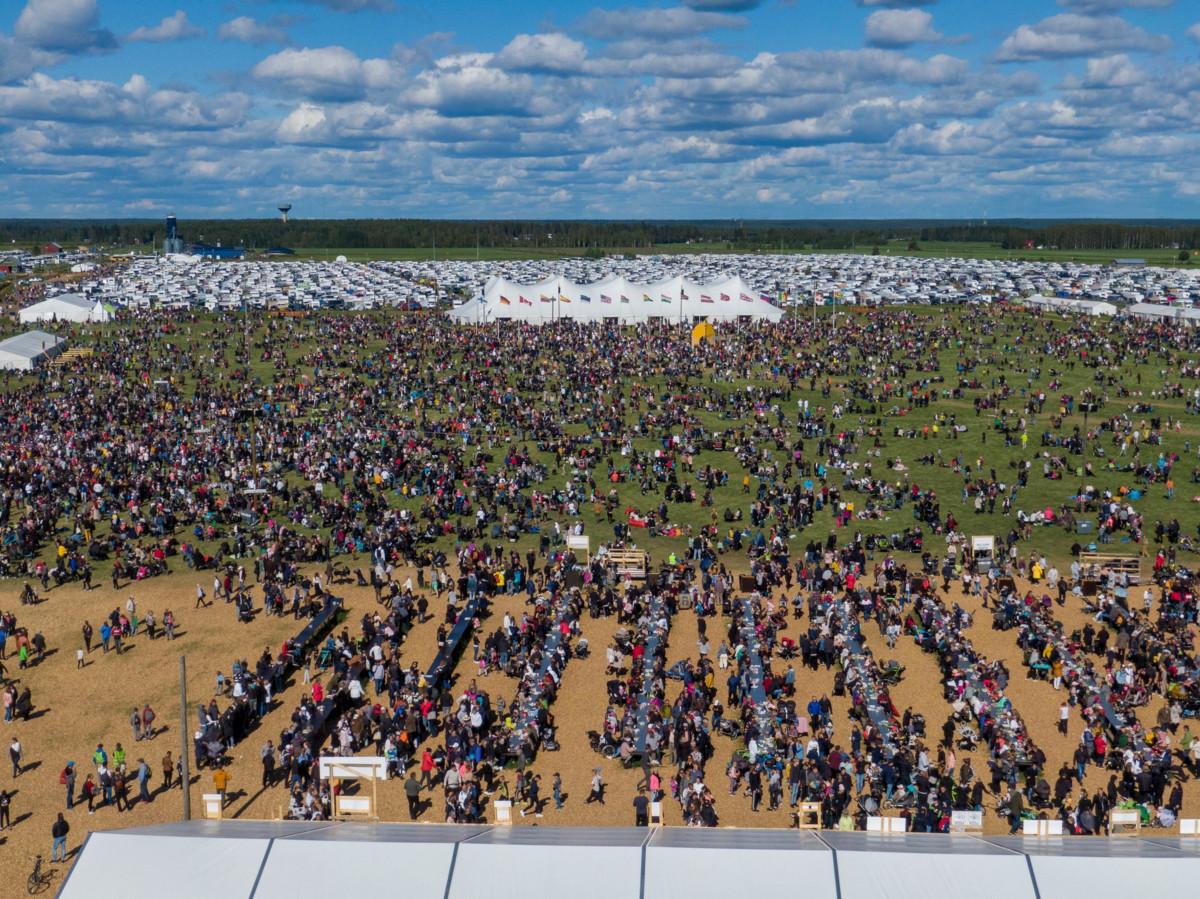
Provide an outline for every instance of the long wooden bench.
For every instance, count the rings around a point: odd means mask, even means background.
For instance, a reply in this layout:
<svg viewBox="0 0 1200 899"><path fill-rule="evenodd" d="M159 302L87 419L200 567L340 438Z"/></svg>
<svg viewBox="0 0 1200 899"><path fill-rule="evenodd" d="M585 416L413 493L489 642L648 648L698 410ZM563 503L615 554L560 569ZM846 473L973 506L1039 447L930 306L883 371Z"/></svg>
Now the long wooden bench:
<svg viewBox="0 0 1200 899"><path fill-rule="evenodd" d="M609 549L606 555L606 562L614 566L618 575L642 580L646 578L649 565L649 554L641 550L619 549Z"/></svg>
<svg viewBox="0 0 1200 899"><path fill-rule="evenodd" d="M1118 574L1124 573L1130 586L1141 582L1142 560L1136 556L1084 552L1080 554L1080 562L1084 569L1085 577L1111 573Z"/></svg>

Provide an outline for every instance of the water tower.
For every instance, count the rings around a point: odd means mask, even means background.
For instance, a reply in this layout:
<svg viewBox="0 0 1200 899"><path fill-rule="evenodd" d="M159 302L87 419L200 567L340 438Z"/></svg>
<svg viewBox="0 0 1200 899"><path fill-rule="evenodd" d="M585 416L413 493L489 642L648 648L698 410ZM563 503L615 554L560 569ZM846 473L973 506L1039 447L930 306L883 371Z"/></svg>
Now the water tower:
<svg viewBox="0 0 1200 899"><path fill-rule="evenodd" d="M288 219L288 214L292 207L292 204L288 203L284 203L277 207L281 216L281 222L287 223Z"/></svg>

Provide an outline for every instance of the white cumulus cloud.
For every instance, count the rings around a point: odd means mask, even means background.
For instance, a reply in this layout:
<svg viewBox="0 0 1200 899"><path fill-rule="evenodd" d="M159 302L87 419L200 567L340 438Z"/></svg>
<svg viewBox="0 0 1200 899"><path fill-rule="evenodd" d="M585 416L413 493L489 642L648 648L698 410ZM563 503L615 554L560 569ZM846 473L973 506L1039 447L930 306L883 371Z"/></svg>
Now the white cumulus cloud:
<svg viewBox="0 0 1200 899"><path fill-rule="evenodd" d="M223 40L234 41L257 45L276 43L286 43L288 39L287 31L281 26L267 22L261 22L249 16L239 16L221 25L218 30L218 37Z"/></svg>
<svg viewBox="0 0 1200 899"><path fill-rule="evenodd" d="M933 16L924 10L914 9L891 9L876 11L869 16L866 23L866 37L869 44L882 47L904 47L919 43L935 42L942 39L942 35L933 26Z"/></svg>
<svg viewBox="0 0 1200 899"><path fill-rule="evenodd" d="M1050 17L1031 25L1021 25L1003 41L996 55L999 61L1030 61L1043 59L1083 57L1122 51L1141 51L1150 52L1164 50L1171 44L1167 37L1150 33L1117 16L1092 16L1073 13L1064 13Z"/></svg>
<svg viewBox="0 0 1200 899"><path fill-rule="evenodd" d="M70 53L114 49L118 43L111 31L100 27L96 0L28 0L14 26L14 37L37 49Z"/></svg>
<svg viewBox="0 0 1200 899"><path fill-rule="evenodd" d="M158 25L139 27L129 34L127 39L131 41L154 42L167 42L200 37L206 34L204 29L195 25L189 20L185 11L177 10L173 15L163 18Z"/></svg>

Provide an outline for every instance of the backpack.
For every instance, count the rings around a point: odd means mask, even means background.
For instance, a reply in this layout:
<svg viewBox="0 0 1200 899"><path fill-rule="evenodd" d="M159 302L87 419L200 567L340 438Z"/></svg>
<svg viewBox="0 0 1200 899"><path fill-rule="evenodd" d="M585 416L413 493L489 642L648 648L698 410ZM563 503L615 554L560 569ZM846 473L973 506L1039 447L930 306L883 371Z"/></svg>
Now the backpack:
<svg viewBox="0 0 1200 899"><path fill-rule="evenodd" d="M68 781L68 769L64 768L60 774L59 781L60 785L66 785Z"/></svg>

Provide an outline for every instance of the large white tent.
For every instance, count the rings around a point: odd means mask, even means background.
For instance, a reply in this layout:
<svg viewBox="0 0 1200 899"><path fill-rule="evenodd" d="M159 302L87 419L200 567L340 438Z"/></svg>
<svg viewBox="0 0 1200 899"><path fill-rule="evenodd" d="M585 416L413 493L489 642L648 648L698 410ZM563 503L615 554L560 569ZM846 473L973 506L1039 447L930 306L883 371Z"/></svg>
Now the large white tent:
<svg viewBox="0 0 1200 899"><path fill-rule="evenodd" d="M826 831L660 828L570 828L470 825L373 824L281 821L196 821L91 834L61 889L61 899L114 895L129 899L159 899L168 883L172 899L215 896L278 899L326 893L405 896L414 899L455 899L481 897L525 899L607 899L630 896L658 899L743 895L775 899L799 895L823 899L921 899L933 895L969 895L974 899L1127 899L1132 895L1174 895L1200 873L1200 840L1176 837L1109 838L1097 837L1035 838L932 834L887 835Z"/></svg>
<svg viewBox="0 0 1200 899"><path fill-rule="evenodd" d="M66 342L64 338L41 330L34 330L0 341L0 369L29 371L61 352L65 347Z"/></svg>
<svg viewBox="0 0 1200 899"><path fill-rule="evenodd" d="M1127 315L1139 318L1155 320L1181 321L1194 325L1200 322L1200 309L1191 306L1158 304L1154 303L1139 302L1128 306L1124 311Z"/></svg>
<svg viewBox="0 0 1200 899"><path fill-rule="evenodd" d="M1079 298L1039 295L1033 295L1026 298L1022 301L1024 305L1057 311L1094 316L1105 315L1109 316L1117 314L1118 308L1114 304L1104 301Z"/></svg>
<svg viewBox="0 0 1200 899"><path fill-rule="evenodd" d="M63 321L79 323L91 323L106 322L110 320L110 314L103 304L77 294L63 294L46 299L20 310L19 319L22 324L49 321Z"/></svg>
<svg viewBox="0 0 1200 899"><path fill-rule="evenodd" d="M487 324L507 320L541 324L560 319L594 322L610 321L632 323L660 320L672 322L759 320L778 321L785 312L736 274L703 285L678 276L651 283L637 283L619 276L611 275L596 282L580 283L561 277L552 277L536 283L524 284L497 277L489 280L480 296L453 308L449 314L456 322L467 324Z"/></svg>

